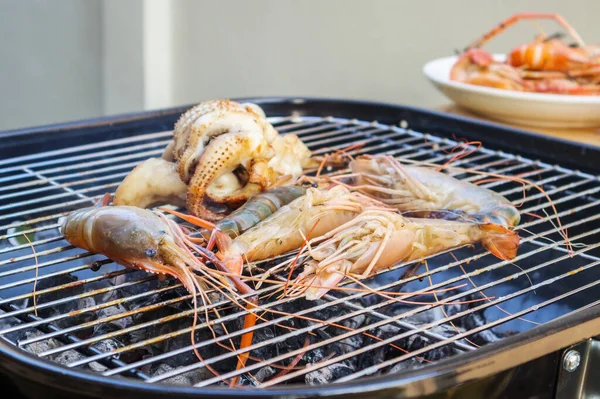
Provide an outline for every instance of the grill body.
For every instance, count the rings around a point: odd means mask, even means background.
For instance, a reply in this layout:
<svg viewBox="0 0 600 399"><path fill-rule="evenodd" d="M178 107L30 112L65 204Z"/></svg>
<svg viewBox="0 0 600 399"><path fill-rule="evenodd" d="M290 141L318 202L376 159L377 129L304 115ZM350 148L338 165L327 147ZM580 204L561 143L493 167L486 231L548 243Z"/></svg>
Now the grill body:
<svg viewBox="0 0 600 399"><path fill-rule="evenodd" d="M573 296L566 303L565 315L532 328L524 328L520 333L440 361L423 369L406 370L396 375L369 377L322 386L306 387L283 386L260 390L233 390L155 385L128 379L114 378L63 367L27 353L4 341L0 341L0 367L7 382L26 397L111 397L115 396L152 398L157 397L247 396L262 397L266 394L279 397L331 396L336 397L386 397L390 396L439 398L460 397L553 397L562 351L569 346L597 335L600 331L599 311L596 306L597 299L591 289ZM488 150L498 150L542 161L548 170L555 164L580 170L569 184L588 189L590 194L572 206L585 207L595 203L598 183L594 177L598 172L597 160L600 152L597 148L577 145L495 125L418 109L385 104L335 100L277 98L273 99L248 99L261 105L270 118L342 118L356 129L391 131L379 145L397 145L400 152L422 142L410 141L399 144L390 127L405 121L411 130L432 135L419 137L439 139L458 137L481 141ZM0 133L3 147L0 153L0 163L29 154L34 147L38 151L53 151L76 146L90 146L99 143L168 131L187 107L20 131ZM594 265L599 251L586 252L586 263L567 258L556 266L574 271L579 266ZM600 277L590 266L590 271L573 277L569 290L577 290ZM581 235L587 245L597 242L598 234L586 234L589 225L580 226L575 222L570 234ZM555 279L558 272L541 269L540 281ZM40 329L47 334L56 330L50 323L39 323ZM549 259L536 257L533 263L524 262L523 267L532 267ZM107 359L107 367L124 367L120 362ZM593 217L593 212L583 210L580 218ZM5 306L2 310L7 313L19 309ZM373 126L354 121L378 121ZM30 313L24 322L37 322ZM136 377L136 368L123 375ZM166 135L157 134L156 141L165 140ZM575 195L578 191L570 190L564 195ZM77 342L65 335L66 341ZM502 152L492 156L504 157ZM557 173L568 173L559 168ZM93 356L93 351L85 354Z"/></svg>

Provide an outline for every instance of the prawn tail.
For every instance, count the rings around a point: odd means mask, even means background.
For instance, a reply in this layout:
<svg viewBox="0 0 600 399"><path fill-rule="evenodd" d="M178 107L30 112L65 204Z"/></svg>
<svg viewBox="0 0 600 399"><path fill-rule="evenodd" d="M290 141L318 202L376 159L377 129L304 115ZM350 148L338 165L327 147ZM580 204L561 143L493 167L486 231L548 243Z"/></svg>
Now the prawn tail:
<svg viewBox="0 0 600 399"><path fill-rule="evenodd" d="M516 257L520 241L520 237L516 232L498 224L483 224L478 227L482 230L483 236L480 243L495 256L503 260L511 260Z"/></svg>

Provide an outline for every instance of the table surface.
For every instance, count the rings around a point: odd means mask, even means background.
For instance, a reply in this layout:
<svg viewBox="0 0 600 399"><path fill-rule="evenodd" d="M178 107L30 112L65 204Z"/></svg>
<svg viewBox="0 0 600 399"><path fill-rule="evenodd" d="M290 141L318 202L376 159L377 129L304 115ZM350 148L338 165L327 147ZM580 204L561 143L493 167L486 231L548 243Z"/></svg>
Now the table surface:
<svg viewBox="0 0 600 399"><path fill-rule="evenodd" d="M532 132L544 135L597 146L600 146L600 128L578 129L560 129L536 127L513 125L501 122L491 121L492 122L529 131ZM436 108L436 110L449 113L473 118L483 120L488 120L454 104L451 104Z"/></svg>

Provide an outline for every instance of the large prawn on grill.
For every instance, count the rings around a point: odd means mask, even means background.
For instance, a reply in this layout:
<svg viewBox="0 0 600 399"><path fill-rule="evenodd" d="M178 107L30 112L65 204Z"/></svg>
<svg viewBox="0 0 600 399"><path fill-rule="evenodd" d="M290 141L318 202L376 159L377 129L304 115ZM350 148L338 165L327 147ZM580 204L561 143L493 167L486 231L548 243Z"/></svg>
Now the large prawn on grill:
<svg viewBox="0 0 600 399"><path fill-rule="evenodd" d="M349 164L352 173L335 177L336 180L351 179L348 187L380 201L403 212L410 212L411 216L475 221L485 223L494 223L511 229L520 222L520 214L514 205L501 195L490 190L458 179L429 167L408 165L403 164L391 156L385 155L370 156L366 155L358 157Z"/></svg>
<svg viewBox="0 0 600 399"><path fill-rule="evenodd" d="M231 240L242 234L249 229L255 226L292 201L306 194L306 187L299 185L292 185L273 188L252 197L242 206L215 223L190 215L166 208L161 209L178 217L196 226L201 227L200 236L196 235L190 237L195 243L206 244L206 250L212 250L216 246L223 251L227 251L231 245ZM243 265L241 257L236 257L235 261L230 259L228 266L234 272L241 274Z"/></svg>
<svg viewBox="0 0 600 399"><path fill-rule="evenodd" d="M478 85L511 90L578 95L600 95L600 49L596 46L586 46L577 32L560 15L541 13L519 13L508 18L468 46L453 66L450 73L451 80ZM553 19L564 28L575 41L575 45L570 45L558 37L539 36L532 42L518 46L509 51L505 62L497 61L488 53L481 48L486 43L512 25L521 20L530 19Z"/></svg>
<svg viewBox="0 0 600 399"><path fill-rule="evenodd" d="M318 299L346 277L358 280L368 277L379 270L386 269L399 262L406 262L423 258L441 251L479 242L494 255L504 260L513 259L516 255L519 243L519 236L513 231L499 225L431 219L405 218L396 212L377 210L367 210L350 221L308 242L308 253L312 259L306 263L303 271L296 279L289 295L303 295L310 300Z"/></svg>
<svg viewBox="0 0 600 399"><path fill-rule="evenodd" d="M219 249L219 256L228 264L239 264L242 259L249 261L259 261L274 257L300 248L309 237L318 237L354 218L367 209L390 209L377 201L358 193L353 193L343 186L335 185L327 189L316 188L308 188L305 194L283 207L261 222L229 242L223 243Z"/></svg>
<svg viewBox="0 0 600 399"><path fill-rule="evenodd" d="M242 302L234 292L232 285L240 294L251 294L255 292L241 280L238 274L231 271L210 252L192 243L177 224L160 213L136 207L124 206L107 206L110 197L108 194L96 207L84 208L73 211L65 219L60 228L66 239L73 245L91 252L103 255L116 262L130 268L138 269L162 276L169 275L179 280L192 296L194 307L197 313L197 294L206 303L209 299L205 292L209 288L213 288L238 303ZM251 345L253 332L249 332L242 335L241 348ZM255 313L247 313L244 328L252 327L256 321ZM256 295L245 300L249 309L258 305ZM247 352L239 357L238 368L243 367L248 356ZM218 270L207 267L206 261L212 262ZM200 252L198 257L192 251ZM192 330L192 342L194 339L194 330ZM197 356L202 359L195 348Z"/></svg>
<svg viewBox="0 0 600 399"><path fill-rule="evenodd" d="M233 219L224 219L224 223L214 225L196 217L165 209L165 211L175 214L191 223L209 229L202 231L209 242L208 249L212 248L213 239L218 249L217 256L222 259L230 270L242 271L243 261L261 261L300 248L308 237L318 237L352 219L367 209L391 209L379 202L361 194L352 192L342 185L335 185L301 188L293 188L295 196L301 189L305 193L284 206L279 207L261 202L277 202L265 197L259 199L253 205L240 208ZM269 217L261 218L260 213ZM287 192L288 200L292 194Z"/></svg>
<svg viewBox="0 0 600 399"><path fill-rule="evenodd" d="M318 159L311 159L311 153L298 137L292 134L280 135L267 120L262 108L250 103L242 104L228 100L216 100L201 103L184 113L174 127L173 140L164 151L163 160L150 159L139 165L126 177L117 190L115 197L115 205L148 206L150 197L157 203L174 202L178 205L185 194L186 209L192 214L207 220L218 220L225 214L238 207L254 195L274 186L292 183L302 175L304 167L311 167L318 163Z"/></svg>

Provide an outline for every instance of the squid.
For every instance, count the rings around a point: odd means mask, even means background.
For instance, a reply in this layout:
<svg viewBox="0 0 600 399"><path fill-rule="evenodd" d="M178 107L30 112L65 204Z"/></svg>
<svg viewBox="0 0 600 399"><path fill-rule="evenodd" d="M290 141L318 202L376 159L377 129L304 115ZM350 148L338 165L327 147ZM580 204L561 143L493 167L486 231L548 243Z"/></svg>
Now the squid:
<svg viewBox="0 0 600 399"><path fill-rule="evenodd" d="M171 142L164 151L161 161L154 159L145 161L125 178L117 190L114 201L116 205L130 205L144 207L149 205L147 198L154 198L158 202L178 204L185 193L185 206L192 215L211 221L215 221L242 205L251 197L269 188L294 182L302 175L304 168L311 164L311 152L297 136L292 134L280 135L267 120L263 111L259 106L249 103L242 104L229 100L215 100L201 103L184 113L175 125ZM152 179L152 184L144 183Z"/></svg>

